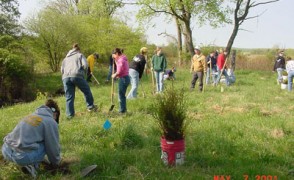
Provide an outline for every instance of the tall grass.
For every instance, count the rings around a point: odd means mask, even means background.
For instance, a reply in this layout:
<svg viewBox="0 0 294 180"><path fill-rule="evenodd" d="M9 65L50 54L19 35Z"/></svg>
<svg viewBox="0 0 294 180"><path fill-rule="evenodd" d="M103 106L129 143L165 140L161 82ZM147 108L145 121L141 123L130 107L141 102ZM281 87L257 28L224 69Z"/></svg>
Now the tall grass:
<svg viewBox="0 0 294 180"><path fill-rule="evenodd" d="M294 126L293 117L294 113L293 94L281 89L275 84L276 75L266 71L259 71L239 70L235 72L237 80L233 86L228 87L224 86L224 92L220 91L221 87L205 86L205 93L193 92L189 91L191 76L188 69L177 69L176 78L173 85L178 88L182 88L186 95L186 107L188 124L186 134L186 157L184 165L173 168L166 167L160 160L160 132L151 111L155 98L152 94L151 76L144 76L139 87L139 99L127 101L128 114L124 115L118 114L118 103L116 98L114 112L108 112L110 105L110 84L102 83L106 76L106 72L102 70L95 73L102 85L90 84L95 101L99 108L97 113L87 113L85 103L81 92L77 91L75 104L76 112L76 117L68 121L65 116L65 97L56 98L61 107L62 113L59 126L62 156L65 161L71 160L75 161L70 167L73 174L65 175L59 174L51 175L43 170L39 171L38 179L81 179L80 170L92 164L97 164L97 169L89 175L89 179L204 179L211 180L217 175L230 175L232 179L243 179L243 175L248 175L250 180L259 175L277 176L279 180L294 179L293 174L289 173L294 167ZM23 116L28 114L46 100L41 98L33 102L7 107L0 109L0 139L10 132ZM20 172L15 165L3 161L0 155L0 174L2 179L18 179L27 177ZM103 130L103 124L107 118L113 124L109 130ZM170 86L172 81L165 81L165 86ZM143 88L147 97L142 96ZM48 88L54 84L48 84ZM45 76L42 81L46 80Z"/></svg>

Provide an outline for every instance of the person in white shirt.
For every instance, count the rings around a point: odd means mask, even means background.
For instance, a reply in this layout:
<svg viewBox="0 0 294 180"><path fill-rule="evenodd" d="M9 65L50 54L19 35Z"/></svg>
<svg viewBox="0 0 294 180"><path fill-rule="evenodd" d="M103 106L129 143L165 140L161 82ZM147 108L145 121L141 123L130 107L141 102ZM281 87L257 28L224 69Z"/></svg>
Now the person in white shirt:
<svg viewBox="0 0 294 180"><path fill-rule="evenodd" d="M290 57L288 57L287 60L286 66L286 70L288 74L288 91L292 91L293 80L294 74L294 60Z"/></svg>

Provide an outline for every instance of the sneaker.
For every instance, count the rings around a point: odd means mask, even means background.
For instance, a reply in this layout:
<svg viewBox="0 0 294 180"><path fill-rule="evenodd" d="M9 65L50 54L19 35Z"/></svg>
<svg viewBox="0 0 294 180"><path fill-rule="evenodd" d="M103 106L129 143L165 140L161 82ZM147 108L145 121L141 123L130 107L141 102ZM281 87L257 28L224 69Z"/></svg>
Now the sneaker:
<svg viewBox="0 0 294 180"><path fill-rule="evenodd" d="M74 116L67 116L68 121L69 120L73 119Z"/></svg>
<svg viewBox="0 0 294 180"><path fill-rule="evenodd" d="M96 112L98 108L96 107L98 106L94 105L86 110L88 110L88 112Z"/></svg>
<svg viewBox="0 0 294 180"><path fill-rule="evenodd" d="M36 178L37 174L37 172L36 168L32 165L29 165L21 167L21 169L24 174L28 174L35 178Z"/></svg>

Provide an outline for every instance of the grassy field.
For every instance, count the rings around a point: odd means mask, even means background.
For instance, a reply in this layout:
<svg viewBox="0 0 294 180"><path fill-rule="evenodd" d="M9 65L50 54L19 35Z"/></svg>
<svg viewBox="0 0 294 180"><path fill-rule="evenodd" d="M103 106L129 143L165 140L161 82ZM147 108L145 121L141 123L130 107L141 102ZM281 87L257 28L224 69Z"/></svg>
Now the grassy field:
<svg viewBox="0 0 294 180"><path fill-rule="evenodd" d="M294 103L294 94L281 89L276 83L276 74L264 71L245 71L239 70L235 72L237 80L233 86L225 87L223 93L220 87L205 86L205 93L193 92L189 91L191 76L186 69L177 69L177 78L174 84L177 88L181 88L186 97L187 104L188 124L186 134L186 156L184 165L177 167L166 167L160 160L161 151L160 146L160 132L155 120L151 116L150 108L155 100L151 88L151 77L143 77L139 90L139 99L127 101L128 113L125 115L118 115L117 93L115 99L115 110L108 114L108 110L111 105L110 98L110 84L105 84L104 81L106 72L96 72L102 85L90 84L95 101L99 108L97 113L87 113L85 103L81 92L77 91L75 104L76 112L76 117L70 121L65 118L65 97L56 97L62 110L62 114L59 126L63 161L73 161L70 167L72 173L68 175L57 174L51 175L43 170L39 171L38 179L81 179L80 170L92 164L97 164L97 169L87 179L200 179L210 180L214 179L219 175L226 175L235 180L250 179L274 179L285 180L294 179ZM17 105L0 109L0 139L10 132L21 118L31 112L45 101L45 97L40 95L38 100L30 103ZM15 165L2 161L4 157L0 156L0 174L2 179L12 179L29 178L19 171ZM59 75L54 75L55 80L47 76L40 78L40 82L53 82L50 84L39 83L44 85L43 89L62 86ZM102 128L106 118L112 123L112 127L107 131ZM146 97L142 98L142 88L146 92ZM172 82L167 80L166 86L170 86Z"/></svg>

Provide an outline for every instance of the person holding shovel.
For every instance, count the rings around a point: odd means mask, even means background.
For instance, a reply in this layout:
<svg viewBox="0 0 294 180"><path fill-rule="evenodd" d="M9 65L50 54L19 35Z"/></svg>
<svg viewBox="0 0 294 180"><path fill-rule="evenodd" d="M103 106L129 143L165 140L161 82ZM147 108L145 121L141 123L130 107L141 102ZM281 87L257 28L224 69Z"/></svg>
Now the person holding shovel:
<svg viewBox="0 0 294 180"><path fill-rule="evenodd" d="M164 73L166 69L167 65L167 61L165 56L162 52L162 48L161 47L157 47L156 50L156 54L153 55L152 60L152 65L151 70L154 71L155 79L156 83L156 87L157 93L159 93L163 91L164 87L164 82L163 84L164 77Z"/></svg>
<svg viewBox="0 0 294 180"><path fill-rule="evenodd" d="M217 70L216 69L216 63L215 52L211 52L206 58L207 66L206 80L206 84L210 84L211 76L212 78L212 82L215 83L216 81L216 76L217 78L216 74Z"/></svg>
<svg viewBox="0 0 294 180"><path fill-rule="evenodd" d="M127 88L130 83L129 70L129 66L127 58L122 52L123 51L119 48L115 48L112 53L113 58L115 61L117 69L115 73L112 74L112 78L119 78L118 83L118 95L120 107L119 108L119 112L122 113L126 113L127 111L126 96L126 92Z"/></svg>
<svg viewBox="0 0 294 180"><path fill-rule="evenodd" d="M94 71L94 67L95 61L99 58L99 54L98 53L94 53L90 55L87 57L88 68L87 73L87 82L91 82L91 78Z"/></svg>
<svg viewBox="0 0 294 180"><path fill-rule="evenodd" d="M220 49L220 54L218 55L217 62L217 72L218 74L216 82L215 86L216 85L220 82L220 80L222 75L224 75L226 80L226 82L225 80L227 86L231 85L230 84L230 82L228 74L226 70L225 63L226 63L226 59L227 51L222 49Z"/></svg>
<svg viewBox="0 0 294 180"><path fill-rule="evenodd" d="M27 174L29 174L36 179L38 166L44 159L46 154L52 167L58 168L61 160L60 151L59 136L58 127L60 111L59 107L55 101L49 98L45 103L36 109L34 113L23 118L12 131L3 139L4 143L2 147L2 152L4 159L15 163L20 166L22 171Z"/></svg>
<svg viewBox="0 0 294 180"><path fill-rule="evenodd" d="M202 92L203 88L203 77L206 72L207 68L206 69L207 65L206 62L205 57L201 52L201 50L199 46L196 46L194 50L195 54L192 58L191 71L189 71L193 74L192 77L191 85L190 90L193 91L195 87L196 82L199 78L200 83L199 84L199 91Z"/></svg>
<svg viewBox="0 0 294 180"><path fill-rule="evenodd" d="M139 78L140 80L143 74L146 62L146 60L145 58L147 54L147 49L146 47L142 47L140 50L140 54L136 55L133 59L130 64L129 70L129 74L131 83L131 89L127 96L127 99L133 99L137 97L137 91L139 83Z"/></svg>

